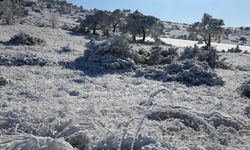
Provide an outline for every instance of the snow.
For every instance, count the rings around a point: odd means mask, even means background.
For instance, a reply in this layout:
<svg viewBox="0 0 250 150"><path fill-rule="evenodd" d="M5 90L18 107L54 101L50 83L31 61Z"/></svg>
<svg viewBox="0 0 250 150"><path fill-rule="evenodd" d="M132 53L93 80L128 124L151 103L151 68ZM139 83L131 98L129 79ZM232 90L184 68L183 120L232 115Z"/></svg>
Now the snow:
<svg viewBox="0 0 250 150"><path fill-rule="evenodd" d="M232 70L217 69L213 70L226 81L224 86L189 86L176 82L165 82L147 79L143 77L135 77L135 72L119 73L98 73L94 74L88 70L65 67L63 63L69 63L82 56L86 48L85 44L90 41L88 36L71 34L73 33L60 29L52 29L48 27L38 27L26 24L22 25L0 26L0 56L7 56L20 57L24 54L31 54L49 62L44 66L31 66L27 65L17 66L0 65L0 76L7 80L8 84L0 87L0 149L7 149L16 144L21 149L25 146L33 146L41 141L39 149L58 149L63 148L68 149L86 147L90 149L107 148L107 146L129 148L140 127L135 145L140 148L161 150L172 149L250 149L250 123L245 111L250 105L250 100L237 93L237 88L250 79L250 55L241 53L237 54L225 53L220 53L222 58L226 58L226 62L232 65ZM147 114L158 111L165 111L170 107L174 110L181 110L182 115L186 112L195 119L202 120L199 131L180 118L174 117L159 121L148 119ZM27 33L45 40L46 46L16 46L3 44L20 31ZM197 42L167 38L161 38L166 43L181 47L192 46ZM209 132L203 128L204 123L210 130L217 133L221 137L220 141L212 138ZM217 43L213 43L220 50L236 47L236 45ZM216 129L212 121L217 119L216 115L228 122L220 124ZM164 88L172 94L165 92L158 93L151 101L150 95ZM65 53L60 52L62 48L68 44L72 51ZM138 43L137 48L146 48L148 47ZM240 46L244 50L249 50L249 46ZM234 124L243 126L235 128ZM95 65L88 68L95 69ZM152 102L149 107L147 102Z"/></svg>
<svg viewBox="0 0 250 150"><path fill-rule="evenodd" d="M184 40L180 39L166 38L160 38L164 43L174 45L172 46L181 47L193 47L195 44L199 46L200 47L205 45L203 44L198 44L198 41ZM212 43L212 46L216 48L216 49L220 51L224 50L227 51L227 50L232 48L236 48L237 45L232 44L218 43ZM244 51L250 52L250 46L247 46L239 45L239 48L243 50ZM145 40L149 41L153 41L153 39L149 37Z"/></svg>

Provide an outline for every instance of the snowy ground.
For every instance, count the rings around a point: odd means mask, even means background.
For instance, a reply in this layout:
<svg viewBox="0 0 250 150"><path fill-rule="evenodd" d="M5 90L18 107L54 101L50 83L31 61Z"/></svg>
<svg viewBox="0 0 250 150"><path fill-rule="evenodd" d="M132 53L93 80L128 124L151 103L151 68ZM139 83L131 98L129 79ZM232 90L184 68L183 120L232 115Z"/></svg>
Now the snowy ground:
<svg viewBox="0 0 250 150"><path fill-rule="evenodd" d="M160 38L167 44L171 44L178 47L185 47L189 46L193 47L195 44L200 45L198 46L203 46L203 44L198 44L198 41L194 41L186 40L178 39L164 38ZM224 50L227 51L227 50L232 48L236 48L237 45L233 44L217 43L212 43L213 46L220 51ZM246 51L250 52L250 46L243 46L241 45L238 47L244 51Z"/></svg>
<svg viewBox="0 0 250 150"><path fill-rule="evenodd" d="M88 72L66 68L58 62L69 62L81 56L86 48L84 45L90 40L83 36L75 35L60 29L41 28L27 25L17 25L13 26L0 26L0 52L1 56L18 56L22 54L33 54L46 60L48 64L44 66L0 66L0 75L9 80L10 83L0 88L0 149L13 148L14 143L10 144L11 140L17 139L26 141L18 136L30 136L29 134L44 137L49 136L53 138L59 137L61 131L70 126L74 126L79 130L84 131L91 140L90 146L101 145L100 141L104 139L109 140L112 136L121 138L124 132L124 128L127 130L127 137L134 137L141 118L143 117L146 106L141 104L148 100L150 94L160 89L167 89L171 94L171 98L167 92L159 93L156 97L149 111L164 110L170 106L179 106L187 108L192 112L206 114L218 113L245 125L240 128L226 127L225 124L218 127L215 131L228 142L220 143L213 139L209 133L202 130L195 131L193 128L185 126L179 118L172 118L162 121L152 120L145 118L139 134L142 134L144 142L150 141L147 149L182 149L207 149L211 150L216 149L250 149L250 120L245 114L245 108L250 106L249 99L241 97L237 92L237 88L245 81L250 79L250 54L238 54L222 53L223 57L227 58L227 62L231 64L235 67L244 67L245 71L235 70L228 70L218 69L214 70L227 82L224 86L209 87L204 85L189 87L176 82L163 82L133 77L134 73L108 74L89 74ZM3 44L20 30L45 40L47 44L43 47L37 46L8 46ZM165 39L164 42L178 46L193 46L193 42L179 40ZM61 47L68 45L74 50L67 53L60 53ZM218 49L226 49L233 45L218 44ZM130 121L128 127L124 127L125 122ZM243 49L249 50L249 47L240 47Z"/></svg>

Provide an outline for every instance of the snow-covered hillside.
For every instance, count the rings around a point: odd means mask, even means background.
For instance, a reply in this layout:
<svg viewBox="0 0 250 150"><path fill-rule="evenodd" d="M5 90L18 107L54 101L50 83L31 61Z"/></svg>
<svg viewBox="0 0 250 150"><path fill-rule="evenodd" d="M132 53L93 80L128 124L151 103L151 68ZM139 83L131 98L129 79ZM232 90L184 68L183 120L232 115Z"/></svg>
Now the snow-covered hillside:
<svg viewBox="0 0 250 150"><path fill-rule="evenodd" d="M84 150L114 150L118 149L125 150L143 150L189 150L213 150L236 149L245 150L250 149L250 102L249 98L242 96L240 92L241 85L250 79L250 53L219 53L221 61L229 67L210 69L206 63L198 63L198 60L191 62L198 65L171 75L171 79L180 75L188 75L194 71L194 75L186 79L198 82L197 74L201 76L201 80L207 80L211 82L217 77L223 80L224 84L212 86L205 84L193 85L177 80L162 80L156 75L161 75L161 71L167 68L172 64L156 65L138 64L134 70L125 71L119 70L100 69L99 62L95 64L81 59L84 54L89 47L89 41L101 42L109 39L105 37L95 36L88 34L84 34L62 29L64 25L78 25L77 19L85 14L81 13L59 15L59 28L53 29L48 26L37 26L42 23L47 25L51 11L44 9L41 14L33 11L26 18L22 18L22 24L4 26L0 24L0 150L71 150L75 149ZM29 46L12 44L9 40L21 31L44 40L46 44ZM175 46L179 56L186 46L192 46L198 42L168 38L160 38L164 42ZM146 52L158 46L153 43L130 43L130 47L136 51ZM237 46L232 44L212 43L219 50L226 50ZM171 66L174 72L186 64L181 60L175 59L173 63L181 64ZM250 52L250 46L240 46L241 49ZM164 48L170 48L165 45L160 45Z"/></svg>

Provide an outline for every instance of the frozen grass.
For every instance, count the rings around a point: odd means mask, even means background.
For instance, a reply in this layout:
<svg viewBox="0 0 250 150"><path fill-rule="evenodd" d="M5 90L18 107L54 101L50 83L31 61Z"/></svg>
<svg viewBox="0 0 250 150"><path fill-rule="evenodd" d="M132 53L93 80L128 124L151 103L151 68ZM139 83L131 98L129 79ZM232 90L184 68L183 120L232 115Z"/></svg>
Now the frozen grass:
<svg viewBox="0 0 250 150"><path fill-rule="evenodd" d="M8 84L0 87L0 149L12 148L16 145L21 149L25 146L35 146L38 142L45 149L60 149L65 148L72 149L72 147L80 149L131 149L132 142L134 149L155 149L159 150L174 149L249 149L250 138L249 111L249 100L236 92L237 87L250 78L248 61L250 54L235 54L225 53L221 54L233 68L240 67L246 69L236 70L227 70L216 68L212 72L222 77L225 82L224 86L209 86L205 85L195 86L189 86L175 81L163 82L159 80L149 80L143 77L133 77L134 72L95 75L87 73L86 68L76 70L71 68L66 68L58 62L71 62L82 56L87 48L85 44L89 41L89 37L72 33L64 30L25 25L1 26L0 44L1 58L6 58L13 65L0 65L1 76L8 80ZM10 38L17 34L20 30L35 37L39 37L45 40L47 44L42 47L38 45L30 46L10 46L4 45ZM23 60L35 58L40 58L49 63L43 66L37 65L22 65L18 66L13 64L19 57ZM191 68L183 69L178 73L172 75L176 77L184 73L191 74L194 69L203 75L205 66L198 63L198 67L193 64ZM39 21L43 24L48 13L43 12L44 18L39 14L32 12L26 21L30 23ZM155 112L168 112L176 115L165 115L165 119L157 120L148 119L148 115ZM168 94L163 92L155 95L152 103L148 103L149 94L162 88L167 89L172 93L170 99ZM143 55L150 51L152 46L134 43L133 47L139 54L139 49L143 49ZM61 15L59 20L68 23L74 21L74 17ZM73 51L66 53L58 53L68 42ZM221 141L215 141L211 133L214 131L220 137ZM153 73L166 68L153 68ZM87 64L89 68L96 69L94 65ZM149 111L143 104L150 104ZM181 62L176 62L177 66L183 66ZM173 40L178 47L177 40ZM145 117L146 112L150 113ZM25 56L30 53L30 57ZM172 71L177 68L172 67ZM59 147L50 147L55 145Z"/></svg>

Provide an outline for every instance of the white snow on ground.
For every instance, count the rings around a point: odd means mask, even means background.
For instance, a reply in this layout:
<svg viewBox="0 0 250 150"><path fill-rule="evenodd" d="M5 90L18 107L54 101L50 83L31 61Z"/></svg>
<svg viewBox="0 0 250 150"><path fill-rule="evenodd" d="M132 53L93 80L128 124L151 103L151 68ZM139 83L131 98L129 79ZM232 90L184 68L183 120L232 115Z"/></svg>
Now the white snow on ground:
<svg viewBox="0 0 250 150"><path fill-rule="evenodd" d="M238 122L242 122L246 127L237 129L222 125L216 128L216 132L228 142L223 145L213 139L210 134L201 129L197 131L190 127L185 126L179 118L171 118L161 121L150 120L146 118L143 123L140 133L144 142L152 139L157 143L146 145L146 149L150 150L154 148L158 150L175 149L205 149L209 150L220 149L250 149L250 124L249 119L245 114L245 108L250 106L249 99L241 97L237 92L237 88L244 82L250 79L250 54L237 54L223 53L223 57L235 68L240 66L245 71L237 70L231 70L215 69L215 72L226 82L224 86L209 87L204 85L189 87L177 82L164 82L133 77L134 72L128 73L106 74L92 74L84 70L76 70L59 65L59 62L69 62L83 55L86 48L84 45L90 40L85 36L74 35L67 31L59 29L42 28L26 25L15 25L13 26L1 26L0 31L0 41L5 42L20 31L39 37L45 40L47 44L43 47L39 46L16 46L0 44L0 52L2 56L25 54L30 53L47 60L49 64L43 67L39 66L0 66L0 75L10 81L10 83L0 88L0 149L12 148L16 143L18 147L27 146L31 147L40 142L44 149L54 146L61 142L66 145L64 140L58 137L66 138L74 132L68 130L83 131L89 137L92 148L97 145L101 145L101 140L111 141L112 137L117 137L119 143L126 130L129 138L134 136L141 119L144 115L146 106L141 104L145 103L148 99L150 94L162 88L166 89L171 92L171 97L166 93L160 93L156 97L149 111L164 110L170 106L179 106L184 107L193 112L201 114L205 116L211 114L221 114ZM188 46L193 46L193 41L187 41L181 42L181 40L166 39L164 42L183 47ZM73 50L68 53L58 53L62 47L69 44ZM131 120L127 128L124 124ZM13 135L5 136L6 132Z"/></svg>
<svg viewBox="0 0 250 150"><path fill-rule="evenodd" d="M160 39L165 42L167 44L171 44L178 47L182 47L193 46L196 44L200 46L204 46L203 45L199 45L198 42L198 41L183 40L179 39L163 38ZM212 43L212 47L213 46L220 51L223 50L227 51L229 49L234 48L238 45L229 44L219 43ZM244 51L246 50L246 51L250 52L250 46L240 46L242 45L238 46Z"/></svg>
<svg viewBox="0 0 250 150"><path fill-rule="evenodd" d="M164 38L160 38L164 43L174 45L172 46L181 47L193 47L195 44L200 47L205 45L203 44L198 44L198 41L184 40L180 39ZM227 50L232 48L236 48L237 45L232 44L218 43L212 43L212 46L216 48L216 49L220 51L224 50L227 51ZM246 51L250 52L250 46L243 46L241 45L238 47L244 51ZM149 37L147 37L146 41L153 41L153 39Z"/></svg>

